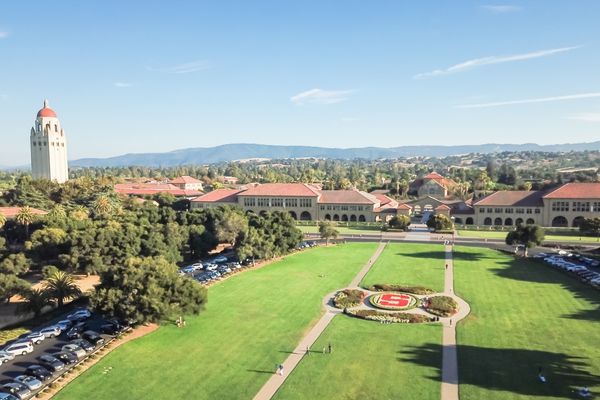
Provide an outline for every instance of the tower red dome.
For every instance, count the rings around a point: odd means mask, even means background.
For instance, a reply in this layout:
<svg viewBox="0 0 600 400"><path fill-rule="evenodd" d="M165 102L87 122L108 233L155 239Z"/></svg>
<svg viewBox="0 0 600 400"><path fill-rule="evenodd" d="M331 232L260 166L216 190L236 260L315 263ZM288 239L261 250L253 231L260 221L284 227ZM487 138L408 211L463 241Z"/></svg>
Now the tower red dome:
<svg viewBox="0 0 600 400"><path fill-rule="evenodd" d="M44 107L38 111L37 116L38 118L43 117L48 117L57 118L57 113L56 115L55 111L48 107L48 102L46 99L44 102Z"/></svg>

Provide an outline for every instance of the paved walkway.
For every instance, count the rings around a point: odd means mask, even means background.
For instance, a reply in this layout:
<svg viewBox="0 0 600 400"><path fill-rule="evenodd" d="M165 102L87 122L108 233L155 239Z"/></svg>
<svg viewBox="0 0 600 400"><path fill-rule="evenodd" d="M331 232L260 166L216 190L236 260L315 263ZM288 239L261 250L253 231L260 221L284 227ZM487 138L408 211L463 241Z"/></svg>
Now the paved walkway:
<svg viewBox="0 0 600 400"><path fill-rule="evenodd" d="M459 400L458 373L458 366L456 336L456 323L466 317L470 311L469 305L462 299L454 294L453 279L453 272L452 245L446 245L445 250L445 262L447 266L445 273L444 294L453 298L458 303L459 309L458 313L451 317L442 319L443 327L442 374L441 400Z"/></svg>
<svg viewBox="0 0 600 400"><path fill-rule="evenodd" d="M254 400L270 400L284 382L287 377L299 363L305 355L306 349L311 347L335 316L341 312L327 304L327 300L324 300L326 308L326 312L312 328L302 339L298 345L294 350L282 364L284 368L284 376L273 374L254 397ZM350 283L349 287L357 287L383 251L385 247L385 243L381 243L373 255ZM330 295L324 299L331 299Z"/></svg>

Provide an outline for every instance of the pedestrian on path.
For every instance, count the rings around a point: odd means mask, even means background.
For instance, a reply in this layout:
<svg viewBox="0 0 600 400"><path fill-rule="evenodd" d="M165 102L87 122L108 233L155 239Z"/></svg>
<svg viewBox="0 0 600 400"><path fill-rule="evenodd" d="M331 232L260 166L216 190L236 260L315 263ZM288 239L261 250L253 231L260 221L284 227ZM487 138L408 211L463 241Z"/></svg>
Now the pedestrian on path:
<svg viewBox="0 0 600 400"><path fill-rule="evenodd" d="M283 376L284 374L284 367L281 363L280 365L280 375Z"/></svg>
<svg viewBox="0 0 600 400"><path fill-rule="evenodd" d="M452 326L452 319L450 319L449 322L450 326Z"/></svg>
<svg viewBox="0 0 600 400"><path fill-rule="evenodd" d="M306 348L306 356L309 356L310 354L310 349L308 345Z"/></svg>
<svg viewBox="0 0 600 400"><path fill-rule="evenodd" d="M328 345L328 353L331 354L332 352L332 346L330 342Z"/></svg>
<svg viewBox="0 0 600 400"><path fill-rule="evenodd" d="M445 264L445 268L447 271L448 267L448 263Z"/></svg>

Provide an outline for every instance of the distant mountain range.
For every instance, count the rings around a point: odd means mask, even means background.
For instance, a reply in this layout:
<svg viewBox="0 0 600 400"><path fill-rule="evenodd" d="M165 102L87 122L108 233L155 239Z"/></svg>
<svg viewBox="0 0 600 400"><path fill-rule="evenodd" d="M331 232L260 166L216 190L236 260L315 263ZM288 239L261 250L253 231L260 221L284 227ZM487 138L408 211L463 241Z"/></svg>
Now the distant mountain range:
<svg viewBox="0 0 600 400"><path fill-rule="evenodd" d="M89 167L143 166L152 167L168 167L181 165L208 164L238 160L257 159L323 158L336 159L377 159L419 156L444 157L454 155L473 153L491 153L507 151L533 151L556 152L594 150L600 150L600 141L588 143L541 145L531 143L523 144L495 144L440 146L403 146L388 148L375 147L353 148L332 148L305 146L292 146L249 144L229 144L204 148L191 148L162 153L150 153L128 154L107 158L86 158L69 161L70 166Z"/></svg>

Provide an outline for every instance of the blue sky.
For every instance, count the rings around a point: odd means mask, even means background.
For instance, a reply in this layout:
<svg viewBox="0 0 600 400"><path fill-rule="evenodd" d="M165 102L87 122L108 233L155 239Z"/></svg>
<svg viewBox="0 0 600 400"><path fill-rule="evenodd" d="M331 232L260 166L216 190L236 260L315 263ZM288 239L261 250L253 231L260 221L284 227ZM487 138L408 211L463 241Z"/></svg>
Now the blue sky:
<svg viewBox="0 0 600 400"><path fill-rule="evenodd" d="M561 143L599 140L600 133L600 1L479 2L475 1L236 1L94 1L1 1L0 5L0 165L21 165L29 163L29 130L44 98L48 98L64 126L69 142L69 159L110 156L131 152L157 152L238 142L345 147L483 143Z"/></svg>

